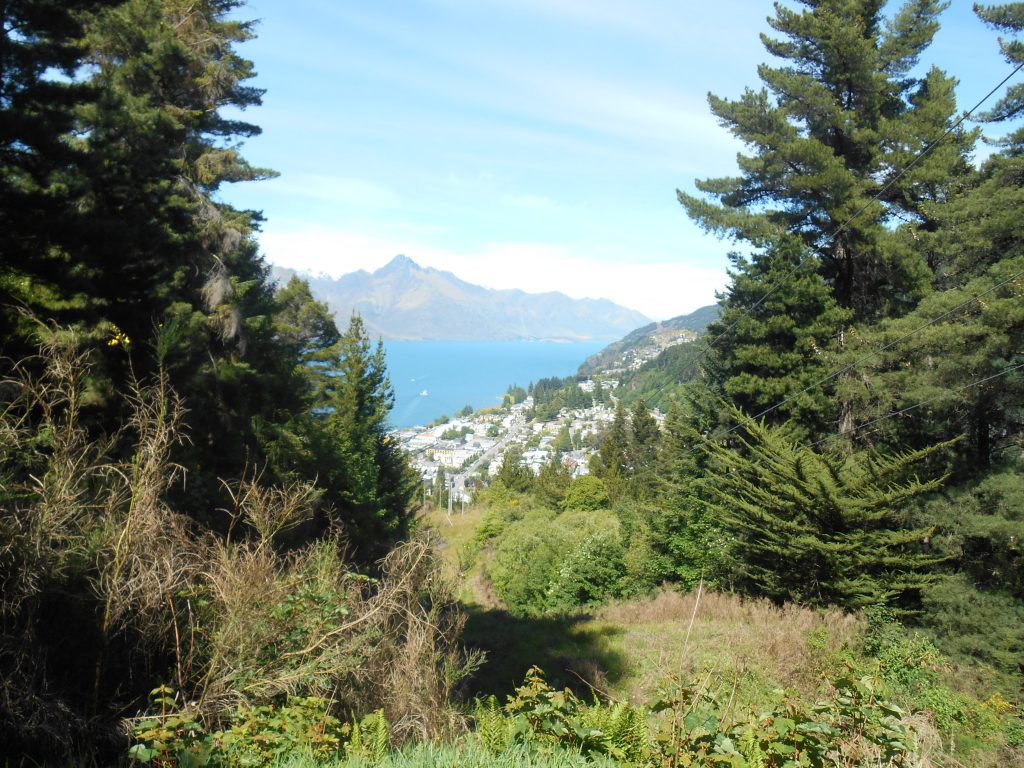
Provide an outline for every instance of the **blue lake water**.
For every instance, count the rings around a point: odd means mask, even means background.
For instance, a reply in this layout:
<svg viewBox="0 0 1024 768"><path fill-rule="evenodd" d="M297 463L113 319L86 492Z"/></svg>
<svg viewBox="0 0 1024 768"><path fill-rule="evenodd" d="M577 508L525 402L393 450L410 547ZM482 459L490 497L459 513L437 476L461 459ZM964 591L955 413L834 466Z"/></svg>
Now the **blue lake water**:
<svg viewBox="0 0 1024 768"><path fill-rule="evenodd" d="M498 405L509 386L515 384L524 387L540 378L573 375L586 358L606 346L607 342L568 343L513 341L505 342L393 341L384 343L390 380L395 391L395 405L391 415L392 426L403 427L429 423L443 414L450 416L468 404L477 409Z"/></svg>

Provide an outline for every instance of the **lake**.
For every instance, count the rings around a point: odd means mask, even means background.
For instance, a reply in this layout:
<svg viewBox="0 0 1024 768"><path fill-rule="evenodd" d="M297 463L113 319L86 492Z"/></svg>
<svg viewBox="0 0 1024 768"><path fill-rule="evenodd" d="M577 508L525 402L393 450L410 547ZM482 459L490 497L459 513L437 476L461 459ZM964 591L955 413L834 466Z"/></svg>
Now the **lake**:
<svg viewBox="0 0 1024 768"><path fill-rule="evenodd" d="M395 405L391 415L392 426L404 427L428 423L443 415L451 416L468 404L477 409L500 405L502 397L510 385L517 384L525 388L532 382L545 377L574 375L584 359L608 345L603 341L566 343L521 341L488 342L421 341L385 342L386 358L390 379L395 392Z"/></svg>

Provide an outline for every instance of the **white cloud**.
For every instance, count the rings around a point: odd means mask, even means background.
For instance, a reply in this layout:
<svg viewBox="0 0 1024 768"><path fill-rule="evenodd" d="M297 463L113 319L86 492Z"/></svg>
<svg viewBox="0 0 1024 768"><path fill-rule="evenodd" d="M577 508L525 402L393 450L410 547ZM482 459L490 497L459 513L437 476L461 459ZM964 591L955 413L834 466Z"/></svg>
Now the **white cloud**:
<svg viewBox="0 0 1024 768"><path fill-rule="evenodd" d="M594 260L585 258L565 246L537 243L491 243L474 250L462 252L364 233L320 228L304 228L292 231L277 229L265 232L260 236L263 248L269 262L294 269L337 276L362 269L374 271L401 252L421 265L451 272L466 281L492 288L517 288L530 292L559 291L575 298L607 298L657 319L663 319L685 313L712 302L716 291L726 284L725 270L697 266L681 258L677 261L643 261L623 252L617 259Z"/></svg>

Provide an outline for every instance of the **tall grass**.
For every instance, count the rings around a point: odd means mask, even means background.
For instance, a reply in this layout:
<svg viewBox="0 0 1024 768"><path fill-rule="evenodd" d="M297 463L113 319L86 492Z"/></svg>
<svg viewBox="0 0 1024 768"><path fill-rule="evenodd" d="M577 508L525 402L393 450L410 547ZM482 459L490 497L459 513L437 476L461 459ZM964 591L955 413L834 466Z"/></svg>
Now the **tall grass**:
<svg viewBox="0 0 1024 768"><path fill-rule="evenodd" d="M488 750L472 738L446 743L420 742L386 756L383 760L377 761L358 756L350 759L339 758L337 762L321 763L300 755L295 755L277 764L276 768L310 768L314 766L328 768L432 768L579 768L585 766L621 766L618 762L601 757L588 756L562 748L539 745L516 744L498 754Z"/></svg>
<svg viewBox="0 0 1024 768"><path fill-rule="evenodd" d="M380 564L379 579L363 577L346 561L343 530L300 546L286 545L285 535L313 514L321 493L308 482L268 488L256 472L226 481L230 527L223 537L196 523L216 511L174 509L168 491L184 478L172 459L177 446L187 439L186 410L162 374L133 386L122 403L128 415L123 428L111 436L88 435L79 418L89 397L90 362L70 337L54 334L38 359L17 365L0 384L0 738L7 754L54 760L127 747L122 721L147 708L150 689L159 689L157 713L176 710L212 730L242 708L274 704L289 696L323 697L340 717L382 709L398 740L449 735L460 728L461 717L451 703L453 689L477 661L458 646L464 617L455 599L453 579L435 553L436 541L426 533L394 549Z"/></svg>

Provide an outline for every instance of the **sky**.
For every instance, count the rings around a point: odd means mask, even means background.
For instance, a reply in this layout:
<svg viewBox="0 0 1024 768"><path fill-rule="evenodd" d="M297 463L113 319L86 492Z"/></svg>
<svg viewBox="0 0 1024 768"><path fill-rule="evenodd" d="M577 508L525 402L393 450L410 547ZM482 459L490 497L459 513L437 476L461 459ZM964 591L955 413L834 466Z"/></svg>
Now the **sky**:
<svg viewBox="0 0 1024 768"><path fill-rule="evenodd" d="M676 199L676 190L695 191L694 179L735 174L735 156L742 148L709 114L707 92L731 98L758 84L756 67L769 59L759 40L772 6L764 1L560 0L401 0L394 2L338 2L334 0L250 0L239 15L257 20L256 37L239 48L259 72L251 83L266 90L263 105L244 114L264 132L244 144L243 153L253 164L278 171L276 179L230 186L221 193L227 202L264 212L260 247L270 263L335 276L361 269L373 271L399 254L486 287L562 292L576 298L607 298L660 320L710 304L727 282L728 253L736 245L704 233L689 221ZM937 65L959 78L959 108L971 107L1011 70L998 53L997 35L975 18L967 0L952 0L937 37L920 66Z"/></svg>

